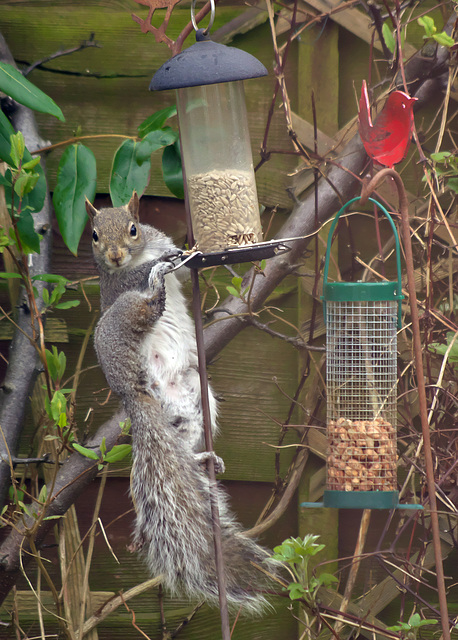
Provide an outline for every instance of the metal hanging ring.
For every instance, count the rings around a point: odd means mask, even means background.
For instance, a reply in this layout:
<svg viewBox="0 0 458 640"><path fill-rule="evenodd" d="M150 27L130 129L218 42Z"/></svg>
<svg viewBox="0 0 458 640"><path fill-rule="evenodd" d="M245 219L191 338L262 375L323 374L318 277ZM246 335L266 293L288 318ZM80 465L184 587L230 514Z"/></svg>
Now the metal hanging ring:
<svg viewBox="0 0 458 640"><path fill-rule="evenodd" d="M211 7L211 11L210 20L208 25L203 31L203 35L207 35L213 25L215 17L215 0L210 0ZM195 31L197 32L199 29L195 17L195 7L197 0L192 0L191 5L191 21Z"/></svg>

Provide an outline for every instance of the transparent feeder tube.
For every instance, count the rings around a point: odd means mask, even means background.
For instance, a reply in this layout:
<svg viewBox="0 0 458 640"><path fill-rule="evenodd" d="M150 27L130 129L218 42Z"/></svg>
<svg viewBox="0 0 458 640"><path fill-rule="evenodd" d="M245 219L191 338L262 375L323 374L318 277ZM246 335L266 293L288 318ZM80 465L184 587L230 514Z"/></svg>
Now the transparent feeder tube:
<svg viewBox="0 0 458 640"><path fill-rule="evenodd" d="M262 241L262 234L246 111L243 82L237 81L177 89L177 102L182 150L194 237L198 249L206 253Z"/></svg>
<svg viewBox="0 0 458 640"><path fill-rule="evenodd" d="M327 325L326 349L328 457L327 462L327 489L341 491L394 491L396 487L396 430L397 398L397 322L398 302L394 300L361 302L351 301L326 301Z"/></svg>

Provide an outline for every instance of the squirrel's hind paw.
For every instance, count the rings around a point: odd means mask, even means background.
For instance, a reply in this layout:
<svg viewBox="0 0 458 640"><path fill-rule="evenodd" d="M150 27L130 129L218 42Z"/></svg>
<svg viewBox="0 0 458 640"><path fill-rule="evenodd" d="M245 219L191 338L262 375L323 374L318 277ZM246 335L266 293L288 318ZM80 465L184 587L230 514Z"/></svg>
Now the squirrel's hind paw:
<svg viewBox="0 0 458 640"><path fill-rule="evenodd" d="M205 451L200 453L195 454L195 456L197 463L202 465L206 465L207 460L213 459L215 468L215 474L223 474L225 471L225 465L223 459L217 455L214 451Z"/></svg>

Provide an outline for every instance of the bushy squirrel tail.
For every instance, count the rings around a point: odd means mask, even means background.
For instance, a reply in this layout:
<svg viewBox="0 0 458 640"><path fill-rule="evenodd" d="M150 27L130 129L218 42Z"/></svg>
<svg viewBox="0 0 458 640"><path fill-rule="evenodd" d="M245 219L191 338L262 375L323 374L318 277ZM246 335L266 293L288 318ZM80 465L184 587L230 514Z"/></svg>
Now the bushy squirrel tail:
<svg viewBox="0 0 458 640"><path fill-rule="evenodd" d="M128 408L134 426L134 460L131 483L132 496L137 513L133 546L143 554L153 575L163 575L163 585L176 595L185 595L191 598L203 598L216 604L219 599L215 564L210 499L206 471L197 463L193 454L177 440L177 436L168 425L161 424L161 414L155 412L154 403L147 402L140 412ZM244 611L255 614L265 609L267 602L261 591L272 584L267 574L275 572L275 564L264 549L253 540L244 535L242 527L231 514L224 491L220 486L217 491L221 526L222 548L226 576L228 604L233 608L241 607ZM253 565L262 565L264 572Z"/></svg>

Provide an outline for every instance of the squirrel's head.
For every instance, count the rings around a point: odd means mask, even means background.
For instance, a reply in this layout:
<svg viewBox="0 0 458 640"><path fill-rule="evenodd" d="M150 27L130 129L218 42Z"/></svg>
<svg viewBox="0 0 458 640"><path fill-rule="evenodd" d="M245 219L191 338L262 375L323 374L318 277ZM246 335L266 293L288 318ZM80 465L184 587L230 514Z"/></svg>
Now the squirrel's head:
<svg viewBox="0 0 458 640"><path fill-rule="evenodd" d="M131 261L136 252L141 251L143 246L142 237L139 221L139 198L135 191L128 204L122 207L97 209L86 199L86 210L91 222L93 251L97 262L110 271L115 271L120 268L126 267Z"/></svg>

